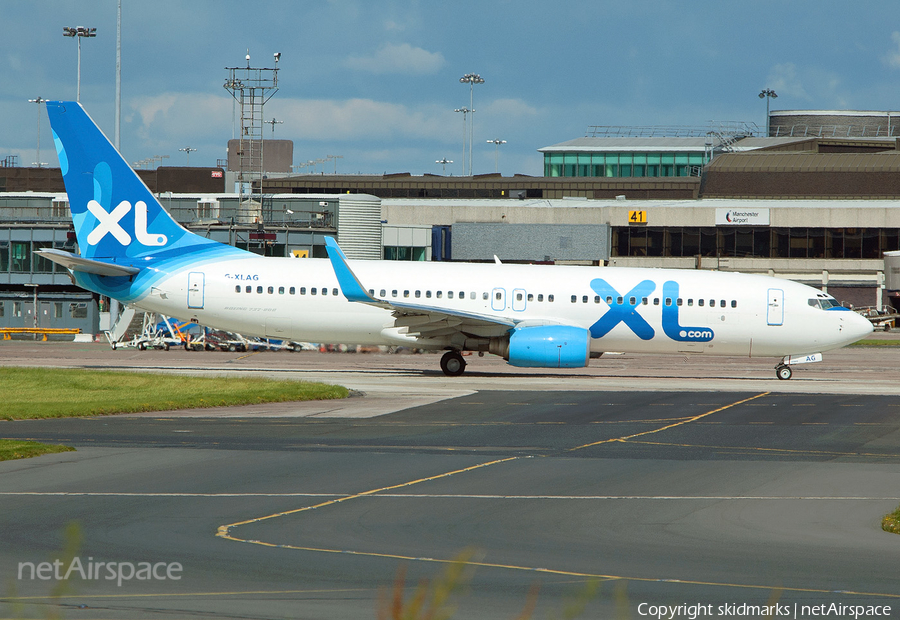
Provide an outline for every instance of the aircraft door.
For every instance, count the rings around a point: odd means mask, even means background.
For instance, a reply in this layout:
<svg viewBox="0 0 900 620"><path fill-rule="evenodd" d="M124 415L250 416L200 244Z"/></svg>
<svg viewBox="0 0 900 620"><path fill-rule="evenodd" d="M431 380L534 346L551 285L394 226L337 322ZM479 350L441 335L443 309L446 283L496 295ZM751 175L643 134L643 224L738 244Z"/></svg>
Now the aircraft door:
<svg viewBox="0 0 900 620"><path fill-rule="evenodd" d="M188 274L188 297L187 304L188 308L197 309L202 309L204 306L204 296L205 274L201 272L192 272Z"/></svg>
<svg viewBox="0 0 900 620"><path fill-rule="evenodd" d="M784 309L783 310L784 293L782 289L768 289L767 310L767 324L773 326L778 326L783 325Z"/></svg>
<svg viewBox="0 0 900 620"><path fill-rule="evenodd" d="M506 308L505 289L501 288L494 288L492 292L491 299L491 306L493 310L498 311L504 311Z"/></svg>
<svg viewBox="0 0 900 620"><path fill-rule="evenodd" d="M514 311L521 312L526 309L527 300L527 295L525 289L514 289L512 293L512 308Z"/></svg>

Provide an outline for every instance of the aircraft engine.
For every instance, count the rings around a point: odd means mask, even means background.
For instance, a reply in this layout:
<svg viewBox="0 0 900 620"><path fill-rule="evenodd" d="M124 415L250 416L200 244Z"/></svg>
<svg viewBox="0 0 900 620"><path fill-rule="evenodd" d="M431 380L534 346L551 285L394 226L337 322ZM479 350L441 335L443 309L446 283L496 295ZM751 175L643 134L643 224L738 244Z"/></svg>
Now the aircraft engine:
<svg viewBox="0 0 900 620"><path fill-rule="evenodd" d="M520 367L563 368L574 368L587 366L589 359L590 336L588 330L578 327L559 325L541 326L525 327L514 330L509 338L508 359L510 365Z"/></svg>

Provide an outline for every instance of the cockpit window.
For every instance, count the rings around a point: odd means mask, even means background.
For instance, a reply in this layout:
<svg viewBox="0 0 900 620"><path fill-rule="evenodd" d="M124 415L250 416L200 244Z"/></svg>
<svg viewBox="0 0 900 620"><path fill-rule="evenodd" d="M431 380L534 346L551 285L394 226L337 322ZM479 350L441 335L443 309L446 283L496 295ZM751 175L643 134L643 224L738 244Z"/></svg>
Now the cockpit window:
<svg viewBox="0 0 900 620"><path fill-rule="evenodd" d="M819 308L825 310L835 307L841 307L841 305L835 298L831 297L826 297L822 297L812 298L808 299L808 304L813 307Z"/></svg>

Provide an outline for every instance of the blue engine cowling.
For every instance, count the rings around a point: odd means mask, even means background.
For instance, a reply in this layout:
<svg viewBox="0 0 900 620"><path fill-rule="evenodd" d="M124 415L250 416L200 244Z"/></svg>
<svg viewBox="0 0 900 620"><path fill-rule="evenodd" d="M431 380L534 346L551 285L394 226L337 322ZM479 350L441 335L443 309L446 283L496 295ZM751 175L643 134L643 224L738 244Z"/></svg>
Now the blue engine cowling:
<svg viewBox="0 0 900 620"><path fill-rule="evenodd" d="M510 365L520 367L563 368L575 368L588 366L590 338L588 330L577 327L560 325L538 326L520 328L513 331L509 338L508 361Z"/></svg>

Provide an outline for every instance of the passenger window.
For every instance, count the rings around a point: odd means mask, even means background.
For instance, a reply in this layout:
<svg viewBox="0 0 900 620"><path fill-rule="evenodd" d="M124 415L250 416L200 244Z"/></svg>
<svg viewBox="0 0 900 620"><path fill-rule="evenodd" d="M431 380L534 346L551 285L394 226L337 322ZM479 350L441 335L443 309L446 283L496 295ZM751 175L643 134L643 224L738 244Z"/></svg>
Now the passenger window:
<svg viewBox="0 0 900 620"><path fill-rule="evenodd" d="M608 305L612 305L613 300L612 296L607 296L606 299L606 304Z"/></svg>
<svg viewBox="0 0 900 620"><path fill-rule="evenodd" d="M701 307L705 306L704 305L704 299L699 299L698 301L698 305Z"/></svg>
<svg viewBox="0 0 900 620"><path fill-rule="evenodd" d="M368 294L372 297L374 297L375 293L374 289L369 289Z"/></svg>
<svg viewBox="0 0 900 620"><path fill-rule="evenodd" d="M594 302L595 304L599 304L601 300L600 296L598 295L596 296L594 296Z"/></svg>
<svg viewBox="0 0 900 620"><path fill-rule="evenodd" d="M548 302L553 302L554 300L554 295L550 294L548 296Z"/></svg>
<svg viewBox="0 0 900 620"><path fill-rule="evenodd" d="M316 295L317 293L317 288L313 287L310 290L310 295Z"/></svg>
<svg viewBox="0 0 900 620"><path fill-rule="evenodd" d="M321 291L321 295L326 296L328 295L328 289L325 287L323 287Z"/></svg>
<svg viewBox="0 0 900 620"><path fill-rule="evenodd" d="M398 292L395 288L395 290L392 290L392 297L396 297L395 298L398 296Z"/></svg>
<svg viewBox="0 0 900 620"><path fill-rule="evenodd" d="M440 299L441 297L442 299L442 291L437 291L436 294L436 298Z"/></svg>
<svg viewBox="0 0 900 620"><path fill-rule="evenodd" d="M622 305L624 301L624 298L620 296L621 297L617 297L616 300L617 305Z"/></svg>
<svg viewBox="0 0 900 620"><path fill-rule="evenodd" d="M683 305L683 301L682 298L677 298L676 301L676 305L680 307L681 306Z"/></svg>
<svg viewBox="0 0 900 620"><path fill-rule="evenodd" d="M483 300L488 300L489 298L489 294L487 292L483 292Z"/></svg>
<svg viewBox="0 0 900 620"><path fill-rule="evenodd" d="M294 287L290 287L289 290L289 294L291 295L295 295L296 293L296 288Z"/></svg>
<svg viewBox="0 0 900 620"><path fill-rule="evenodd" d="M257 289L257 294L262 294L263 292L263 288L262 286L258 286Z"/></svg>
<svg viewBox="0 0 900 620"><path fill-rule="evenodd" d="M427 298L431 298L432 295L430 290L427 290L425 294L426 299Z"/></svg>
<svg viewBox="0 0 900 620"><path fill-rule="evenodd" d="M300 289L300 293L301 295L305 295L307 291L305 287L301 287Z"/></svg>
<svg viewBox="0 0 900 620"><path fill-rule="evenodd" d="M670 298L665 298L665 306L669 307L670 306L672 305L672 299Z"/></svg>
<svg viewBox="0 0 900 620"><path fill-rule="evenodd" d="M252 287L248 285L247 287L246 285L245 292L247 293L251 293L252 289Z"/></svg>
<svg viewBox="0 0 900 620"><path fill-rule="evenodd" d="M452 290L447 292L449 293L447 295L449 300L454 298L454 293Z"/></svg>
<svg viewBox="0 0 900 620"><path fill-rule="evenodd" d="M691 306L693 306L693 299L689 298L687 301L687 305L690 307Z"/></svg>
<svg viewBox="0 0 900 620"><path fill-rule="evenodd" d="M715 301L716 300L712 299L710 300L709 301L709 307L714 308L715 306Z"/></svg>
<svg viewBox="0 0 900 620"><path fill-rule="evenodd" d="M577 296L575 295L571 295L571 303L576 303L577 299Z"/></svg>
<svg viewBox="0 0 900 620"><path fill-rule="evenodd" d="M653 303L654 306L658 306L660 303L660 299L658 298L654 298Z"/></svg>
<svg viewBox="0 0 900 620"><path fill-rule="evenodd" d="M333 288L332 291L332 295L337 296L339 295L339 291L337 288Z"/></svg>
<svg viewBox="0 0 900 620"><path fill-rule="evenodd" d="M523 297L524 296L520 293L517 293L516 298L517 301L522 301Z"/></svg>
<svg viewBox="0 0 900 620"><path fill-rule="evenodd" d="M382 298L386 296L386 291L385 289L381 289L379 292L379 297L383 297Z"/></svg>
<svg viewBox="0 0 900 620"><path fill-rule="evenodd" d="M404 290L403 295L404 298L408 298L410 293L409 290Z"/></svg>
<svg viewBox="0 0 900 620"><path fill-rule="evenodd" d="M538 294L537 299L538 302L543 302L543 294Z"/></svg>
<svg viewBox="0 0 900 620"><path fill-rule="evenodd" d="M726 300L720 300L720 306L721 308L725 308L726 306Z"/></svg>
<svg viewBox="0 0 900 620"><path fill-rule="evenodd" d="M422 291L416 291L416 299L417 299L422 296Z"/></svg>
<svg viewBox="0 0 900 620"><path fill-rule="evenodd" d="M647 297L643 297L642 300L642 304L644 305L648 305L649 301Z"/></svg>
<svg viewBox="0 0 900 620"><path fill-rule="evenodd" d="M285 292L285 287L281 286L278 290L279 294L283 295Z"/></svg>
<svg viewBox="0 0 900 620"><path fill-rule="evenodd" d="M501 292L497 292L495 295L495 299L499 301L502 297L502 293Z"/></svg>
<svg viewBox="0 0 900 620"><path fill-rule="evenodd" d="M528 294L527 297L527 301L529 302L533 301L534 297L534 295L532 294Z"/></svg>
<svg viewBox="0 0 900 620"><path fill-rule="evenodd" d="M238 293L242 292L241 291L241 289L240 285L237 285L235 288L235 292Z"/></svg>
<svg viewBox="0 0 900 620"><path fill-rule="evenodd" d="M731 306L732 308L736 308L737 306L737 302L736 300L732 300L731 302Z"/></svg>
<svg viewBox="0 0 900 620"><path fill-rule="evenodd" d="M588 295L587 297L586 295L582 297L582 303L588 303Z"/></svg>
<svg viewBox="0 0 900 620"><path fill-rule="evenodd" d="M629 305L634 306L636 305L636 298L634 297L630 297L629 300Z"/></svg>
<svg viewBox="0 0 900 620"><path fill-rule="evenodd" d="M470 298L471 300L475 300L476 298L476 292L472 291L471 293L470 291ZM460 292L460 298L464 298L465 296L464 292Z"/></svg>

